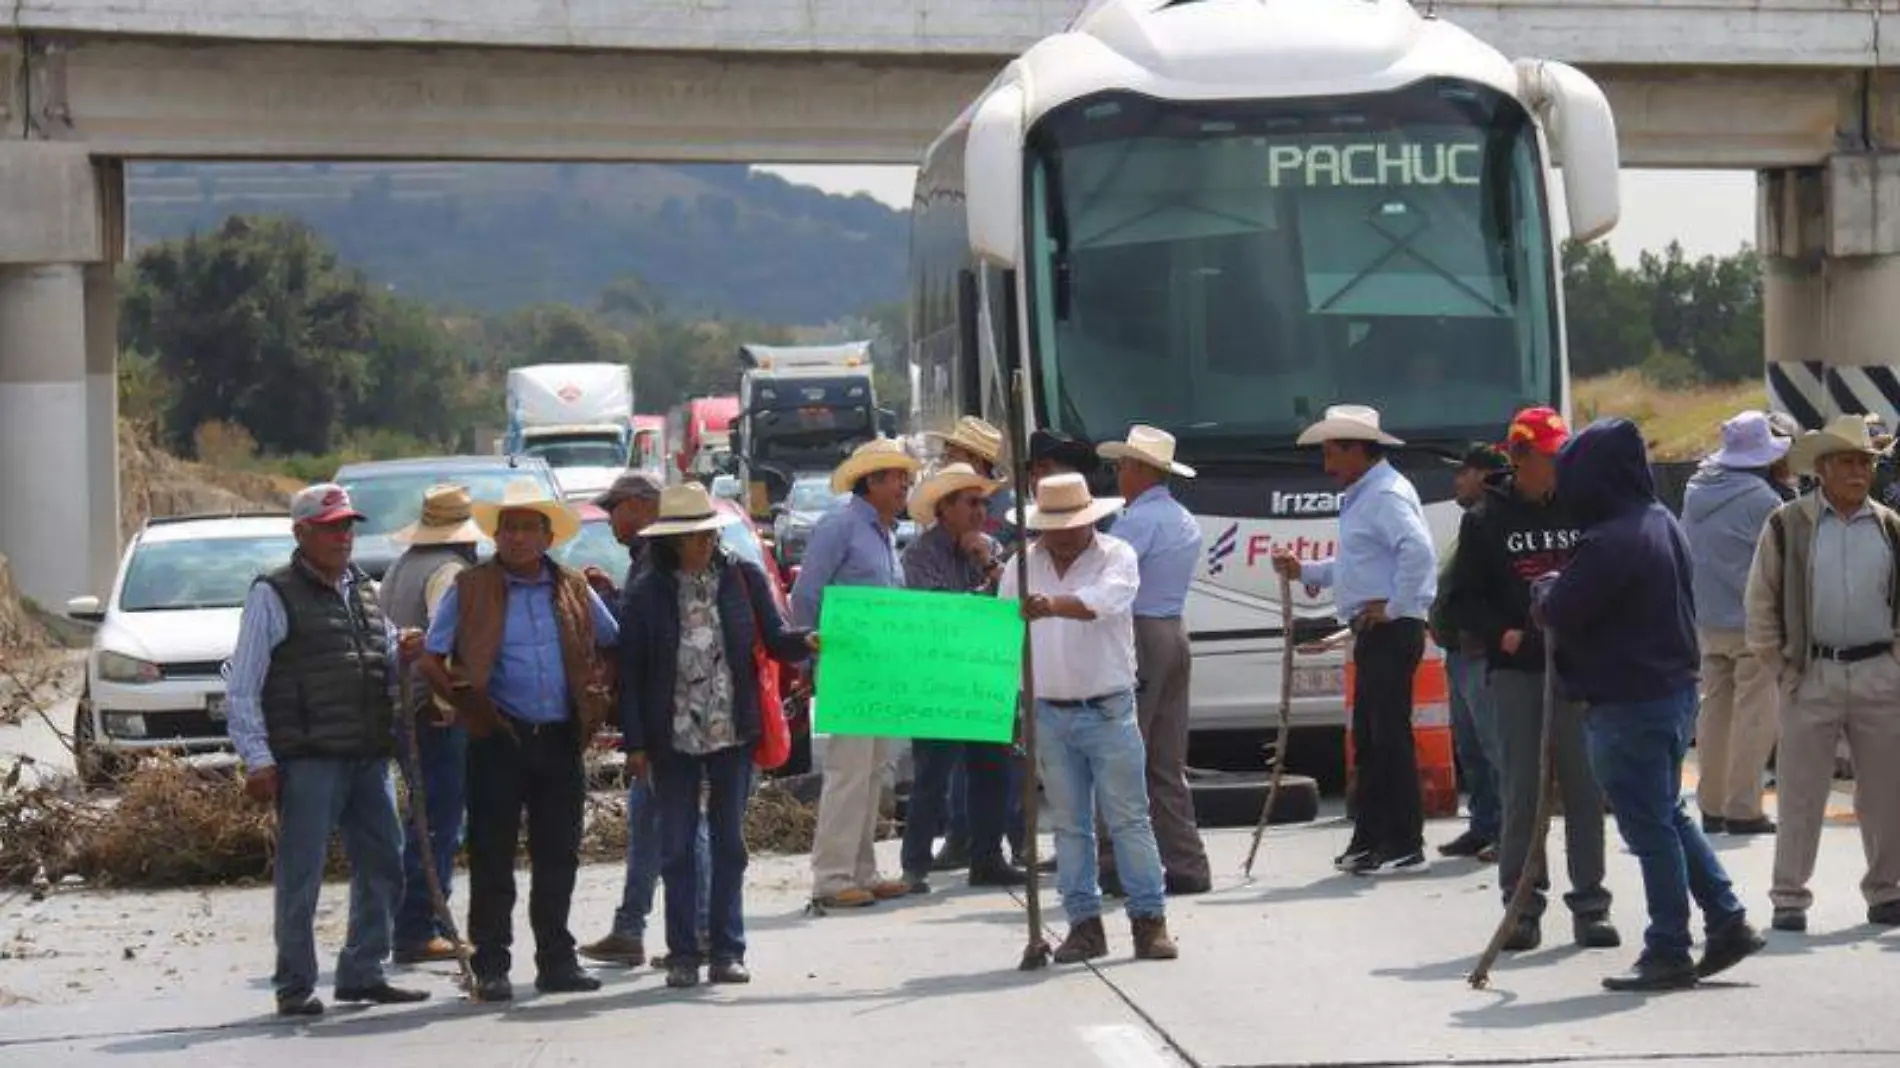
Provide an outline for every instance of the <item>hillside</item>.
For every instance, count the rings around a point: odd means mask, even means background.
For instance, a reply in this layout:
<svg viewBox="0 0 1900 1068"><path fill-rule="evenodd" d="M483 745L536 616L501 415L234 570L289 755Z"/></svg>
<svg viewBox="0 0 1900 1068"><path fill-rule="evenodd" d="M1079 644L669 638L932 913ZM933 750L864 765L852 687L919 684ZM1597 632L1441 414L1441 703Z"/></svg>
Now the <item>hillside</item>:
<svg viewBox="0 0 1900 1068"><path fill-rule="evenodd" d="M1760 380L1686 390L1658 388L1633 370L1574 382L1573 413L1579 426L1601 416L1622 416L1636 422L1653 445L1653 459L1661 462L1699 459L1719 446L1721 423L1744 409L1764 409L1767 404L1766 390Z"/></svg>
<svg viewBox="0 0 1900 1068"><path fill-rule="evenodd" d="M866 196L833 196L737 165L331 164L219 164L153 163L128 167L129 217L135 247L216 227L232 213L282 213L304 219L348 263L401 294L440 305L490 312L548 300L589 306L608 283L632 273L645 279L679 310L737 315L768 322L818 325L903 297L908 217Z"/></svg>

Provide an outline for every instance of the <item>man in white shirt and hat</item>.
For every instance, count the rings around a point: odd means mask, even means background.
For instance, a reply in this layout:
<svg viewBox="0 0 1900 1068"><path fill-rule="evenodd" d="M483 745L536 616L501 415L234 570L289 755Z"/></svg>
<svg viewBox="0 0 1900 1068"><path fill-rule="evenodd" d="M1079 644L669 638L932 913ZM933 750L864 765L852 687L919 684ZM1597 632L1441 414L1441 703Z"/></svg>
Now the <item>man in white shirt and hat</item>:
<svg viewBox="0 0 1900 1068"><path fill-rule="evenodd" d="M820 628L824 590L835 585L903 587L903 571L895 544L895 529L920 463L895 440L879 438L859 446L831 475L832 491L851 494L850 501L826 514L814 528L790 597L794 625L809 629ZM880 875L874 848L879 811L880 775L889 746L885 739L834 736L827 739L822 759L823 784L812 853L813 902L828 908L862 907L912 892L908 883ZM816 699L821 710L823 702L822 655L818 658Z"/></svg>
<svg viewBox="0 0 1900 1068"><path fill-rule="evenodd" d="M1099 808L1115 853L1138 959L1173 959L1179 953L1168 932L1165 915L1165 877L1152 826L1147 788L1147 762L1136 712L1136 659L1133 609L1141 582L1136 552L1120 539L1096 532L1093 525L1122 506L1119 498L1093 499L1082 475L1056 474L1042 478L1024 524L1038 535L1028 550L1026 591L1019 587L1016 569L1007 570L998 588L1001 598L1021 598L1032 641L1039 769L1047 798L1056 842L1058 887L1071 927L1054 956L1056 963L1078 963L1108 954L1097 871L1096 813Z"/></svg>
<svg viewBox="0 0 1900 1068"><path fill-rule="evenodd" d="M1110 530L1137 553L1141 584L1133 606L1137 659L1137 714L1147 758L1147 783L1152 821L1170 894L1198 894L1211 890L1211 868L1195 820L1192 795L1186 776L1189 731L1191 654L1184 614L1188 590L1200 563L1205 538L1196 519L1170 494L1169 478L1194 479L1196 471L1175 460L1176 442L1171 434L1150 426L1134 425L1125 441L1103 443L1097 452L1115 465L1118 488L1127 504ZM1102 860L1105 883L1114 870L1106 852Z"/></svg>
<svg viewBox="0 0 1900 1068"><path fill-rule="evenodd" d="M1413 874L1429 869L1422 847L1423 811L1412 726L1414 676L1423 654L1426 621L1436 594L1437 558L1415 486L1387 461L1386 452L1405 443L1381 429L1377 410L1360 405L1336 405L1297 438L1299 446L1320 446L1325 471L1342 487L1337 558L1303 563L1288 550L1276 549L1273 562L1280 574L1314 588L1333 588L1337 618L1351 626L1356 680L1352 722L1357 778L1357 814L1351 842L1335 863L1342 871L1371 875Z"/></svg>

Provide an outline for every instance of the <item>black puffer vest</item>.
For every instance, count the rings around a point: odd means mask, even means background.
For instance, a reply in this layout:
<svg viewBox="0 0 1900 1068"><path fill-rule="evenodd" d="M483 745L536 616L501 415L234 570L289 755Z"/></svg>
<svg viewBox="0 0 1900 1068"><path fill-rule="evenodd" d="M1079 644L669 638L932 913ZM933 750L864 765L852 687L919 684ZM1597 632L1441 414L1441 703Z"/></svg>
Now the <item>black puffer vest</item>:
<svg viewBox="0 0 1900 1068"><path fill-rule="evenodd" d="M287 637L273 652L264 686L262 704L271 752L277 760L302 757L357 758L391 756L394 752L394 713L388 690L388 649L383 613L368 576L353 567L347 600L300 563L294 562L257 580L269 583L283 602L288 622Z"/></svg>

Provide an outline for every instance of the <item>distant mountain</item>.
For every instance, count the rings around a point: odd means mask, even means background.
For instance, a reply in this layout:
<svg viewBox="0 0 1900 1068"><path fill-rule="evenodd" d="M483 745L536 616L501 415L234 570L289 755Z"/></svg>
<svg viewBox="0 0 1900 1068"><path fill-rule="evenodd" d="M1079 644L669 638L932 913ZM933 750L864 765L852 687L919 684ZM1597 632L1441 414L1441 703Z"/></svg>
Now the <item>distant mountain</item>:
<svg viewBox="0 0 1900 1068"><path fill-rule="evenodd" d="M613 278L638 274L681 310L734 314L783 324L819 324L903 297L908 217L867 196L837 197L738 165L436 164L219 164L155 163L134 165L128 171L129 216L135 246L210 229L235 212L295 215L312 225L348 263L401 293L445 306L489 312L547 300L588 305Z"/></svg>

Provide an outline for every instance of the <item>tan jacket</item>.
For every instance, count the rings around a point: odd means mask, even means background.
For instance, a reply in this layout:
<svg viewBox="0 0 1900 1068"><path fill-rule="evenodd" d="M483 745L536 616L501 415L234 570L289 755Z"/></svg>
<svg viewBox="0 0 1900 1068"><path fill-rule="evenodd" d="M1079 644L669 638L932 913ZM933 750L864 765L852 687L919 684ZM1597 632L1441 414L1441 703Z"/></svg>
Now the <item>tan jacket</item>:
<svg viewBox="0 0 1900 1068"><path fill-rule="evenodd" d="M1809 584L1811 550L1821 505L1818 491L1781 505L1769 518L1758 543L1745 592L1746 648L1777 674L1784 691L1791 691L1806 671L1811 650ZM1896 652L1900 655L1900 515L1876 501L1869 502L1895 556L1888 602L1895 613Z"/></svg>
<svg viewBox="0 0 1900 1068"><path fill-rule="evenodd" d="M460 610L453 660L469 686L452 695L472 738L485 738L497 728L508 730L507 722L488 697L487 685L500 650L507 598L506 573L494 558L460 572L455 578ZM567 683L580 729L578 735L583 748L606 719L612 697L605 683L589 604L590 588L578 572L548 561L554 575L554 607Z"/></svg>

